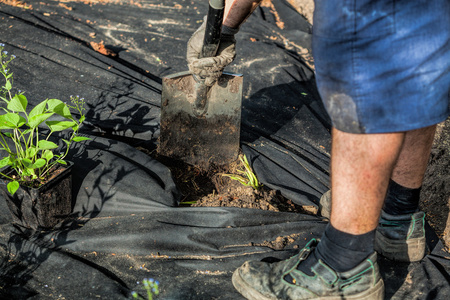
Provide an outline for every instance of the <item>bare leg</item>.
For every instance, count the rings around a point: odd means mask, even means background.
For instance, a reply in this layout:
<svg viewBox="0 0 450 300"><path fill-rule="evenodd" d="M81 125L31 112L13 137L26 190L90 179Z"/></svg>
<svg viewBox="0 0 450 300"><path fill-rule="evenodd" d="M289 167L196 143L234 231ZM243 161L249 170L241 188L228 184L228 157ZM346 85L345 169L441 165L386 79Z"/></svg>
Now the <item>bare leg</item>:
<svg viewBox="0 0 450 300"><path fill-rule="evenodd" d="M344 232L356 235L363 234L373 230L377 227L380 214L390 177L400 152L406 133L366 134L352 134L343 132L333 128L332 137L331 183L332 187L332 208L330 221L334 228Z"/></svg>
<svg viewBox="0 0 450 300"><path fill-rule="evenodd" d="M427 166L436 129L436 125L428 127L406 132L403 146L392 175L392 180L401 185L408 188L419 188L422 184L424 174Z"/></svg>

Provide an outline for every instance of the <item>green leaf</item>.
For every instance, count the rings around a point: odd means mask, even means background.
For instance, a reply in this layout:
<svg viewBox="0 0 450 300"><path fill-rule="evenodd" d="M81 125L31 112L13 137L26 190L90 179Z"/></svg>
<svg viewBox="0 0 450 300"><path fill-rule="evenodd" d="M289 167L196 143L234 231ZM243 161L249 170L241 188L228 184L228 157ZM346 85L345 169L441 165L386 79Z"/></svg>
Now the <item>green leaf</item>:
<svg viewBox="0 0 450 300"><path fill-rule="evenodd" d="M83 115L79 118L79 122L80 124L84 122L85 118L85 115Z"/></svg>
<svg viewBox="0 0 450 300"><path fill-rule="evenodd" d="M18 128L19 128L26 124L27 122L27 120L23 117L19 115L19 117Z"/></svg>
<svg viewBox="0 0 450 300"><path fill-rule="evenodd" d="M58 99L48 99L46 100L48 108L50 111L54 111L55 107L56 107L62 104L64 105L64 102Z"/></svg>
<svg viewBox="0 0 450 300"><path fill-rule="evenodd" d="M53 152L49 150L46 150L42 152L42 156L41 156L42 158L48 160L46 161L50 161L54 156Z"/></svg>
<svg viewBox="0 0 450 300"><path fill-rule="evenodd" d="M24 178L28 177L33 176L33 170L29 169L30 168L25 168L22 166L19 167L22 168L21 178L23 179Z"/></svg>
<svg viewBox="0 0 450 300"><path fill-rule="evenodd" d="M8 80L7 79L5 86L5 87L8 91L11 90L12 86L11 82Z"/></svg>
<svg viewBox="0 0 450 300"><path fill-rule="evenodd" d="M67 165L67 162L63 160L58 160L55 162L65 165Z"/></svg>
<svg viewBox="0 0 450 300"><path fill-rule="evenodd" d="M77 142L79 142L87 140L91 140L91 139L87 137L77 136L73 138L72 141Z"/></svg>
<svg viewBox="0 0 450 300"><path fill-rule="evenodd" d="M58 147L57 144L53 143L54 142L44 140L40 140L38 143L38 146L39 150L47 150L54 149Z"/></svg>
<svg viewBox="0 0 450 300"><path fill-rule="evenodd" d="M47 100L45 100L43 101L37 105L30 111L29 115L29 119L37 115L43 114L45 110L47 102Z"/></svg>
<svg viewBox="0 0 450 300"><path fill-rule="evenodd" d="M33 165L32 169L36 169L41 168L47 164L47 161L44 159L41 158L37 159L35 163Z"/></svg>
<svg viewBox="0 0 450 300"><path fill-rule="evenodd" d="M12 181L8 183L7 187L8 191L12 194L10 195L14 195L20 186L18 182L16 181Z"/></svg>
<svg viewBox="0 0 450 300"><path fill-rule="evenodd" d="M26 150L27 156L28 157L33 157L37 154L38 150L39 149L35 149L37 148L33 146L34 147L31 147Z"/></svg>
<svg viewBox="0 0 450 300"><path fill-rule="evenodd" d="M23 129L22 135L24 135L24 136L31 133L33 130L31 129L25 129L24 131Z"/></svg>
<svg viewBox="0 0 450 300"><path fill-rule="evenodd" d="M71 143L71 142L65 139L62 139L62 141L66 143L67 147L70 147Z"/></svg>
<svg viewBox="0 0 450 300"><path fill-rule="evenodd" d="M0 132L0 134L5 136L9 138L12 138L13 136L14 135L10 132Z"/></svg>
<svg viewBox="0 0 450 300"><path fill-rule="evenodd" d="M21 161L25 168L30 169L32 168L33 164L31 160L27 158L23 158Z"/></svg>
<svg viewBox="0 0 450 300"><path fill-rule="evenodd" d="M28 102L25 96L21 94L16 94L11 100L8 104L7 107L9 110L17 112L26 112L26 110Z"/></svg>
<svg viewBox="0 0 450 300"><path fill-rule="evenodd" d="M73 121L47 121L46 123L51 130L53 132L65 130L72 127L73 125L77 123Z"/></svg>
<svg viewBox="0 0 450 300"><path fill-rule="evenodd" d="M73 119L70 110L66 104L60 100L56 99L51 99L47 100L48 109L53 112L68 119Z"/></svg>
<svg viewBox="0 0 450 300"><path fill-rule="evenodd" d="M27 125L31 128L35 128L37 127L51 116L54 114L52 113L43 113L45 114L34 115L34 116L29 118L29 121Z"/></svg>
<svg viewBox="0 0 450 300"><path fill-rule="evenodd" d="M5 113L7 114L0 115L0 130L3 129L13 129L21 127L22 125L26 123L26 119L21 116L15 113Z"/></svg>
<svg viewBox="0 0 450 300"><path fill-rule="evenodd" d="M0 168L2 168L8 165L9 165L10 161L10 158L8 157L6 157L0 160Z"/></svg>

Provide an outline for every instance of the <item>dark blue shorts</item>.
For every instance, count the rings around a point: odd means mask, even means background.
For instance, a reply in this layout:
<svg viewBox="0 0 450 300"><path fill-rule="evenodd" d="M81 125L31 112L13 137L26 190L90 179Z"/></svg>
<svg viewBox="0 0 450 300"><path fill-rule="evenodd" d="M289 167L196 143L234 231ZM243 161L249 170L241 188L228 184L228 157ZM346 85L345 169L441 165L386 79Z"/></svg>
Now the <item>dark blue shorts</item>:
<svg viewBox="0 0 450 300"><path fill-rule="evenodd" d="M407 131L429 126L445 120L449 114L450 70L450 0L316 0L314 16L313 37L313 53L315 61L317 83L321 97L335 127L342 131L353 133L381 133Z"/></svg>

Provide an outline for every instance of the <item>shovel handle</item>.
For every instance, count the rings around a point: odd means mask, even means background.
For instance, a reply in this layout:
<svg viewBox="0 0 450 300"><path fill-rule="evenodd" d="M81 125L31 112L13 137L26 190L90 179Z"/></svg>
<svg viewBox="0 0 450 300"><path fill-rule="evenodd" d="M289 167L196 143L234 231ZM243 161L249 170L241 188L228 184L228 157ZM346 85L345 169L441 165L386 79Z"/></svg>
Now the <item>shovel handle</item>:
<svg viewBox="0 0 450 300"><path fill-rule="evenodd" d="M209 0L209 7L207 17L205 33L202 49L200 54L200 58L211 57L215 56L220 43L221 31L225 6L225 0ZM205 115L207 108L207 97L209 88L204 83L204 79L193 77L196 78L195 89L195 99L193 105L193 114L197 117L202 117Z"/></svg>
<svg viewBox="0 0 450 300"><path fill-rule="evenodd" d="M205 33L202 50L200 58L209 57L215 56L220 43L221 31L225 6L225 0L209 0L209 7L207 17Z"/></svg>

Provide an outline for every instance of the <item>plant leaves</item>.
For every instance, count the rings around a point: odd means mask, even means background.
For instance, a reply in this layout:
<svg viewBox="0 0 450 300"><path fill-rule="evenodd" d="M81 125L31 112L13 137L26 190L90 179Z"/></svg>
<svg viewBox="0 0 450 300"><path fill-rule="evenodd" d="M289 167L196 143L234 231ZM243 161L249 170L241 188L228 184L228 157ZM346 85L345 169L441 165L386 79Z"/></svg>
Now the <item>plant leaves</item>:
<svg viewBox="0 0 450 300"><path fill-rule="evenodd" d="M67 129L70 128L76 124L76 122L72 121L47 121L46 123L52 132L62 131Z"/></svg>
<svg viewBox="0 0 450 300"><path fill-rule="evenodd" d="M47 150L54 149L58 147L57 144L54 143L50 141L45 140L41 140L38 142L38 146L39 150Z"/></svg>
<svg viewBox="0 0 450 300"><path fill-rule="evenodd" d="M0 160L0 168L2 168L8 165L9 165L10 161L10 158L8 157L6 157Z"/></svg>
<svg viewBox="0 0 450 300"><path fill-rule="evenodd" d="M12 138L13 136L14 135L10 132L0 132L0 134L4 135L9 138Z"/></svg>
<svg viewBox="0 0 450 300"><path fill-rule="evenodd" d="M49 110L65 118L69 119L73 119L70 110L66 104L60 100L56 99L50 99L48 100L47 101L47 105Z"/></svg>
<svg viewBox="0 0 450 300"><path fill-rule="evenodd" d="M30 112L28 116L29 118L30 119L35 116L44 113L46 107L47 101L48 100L44 100L33 108Z"/></svg>
<svg viewBox="0 0 450 300"><path fill-rule="evenodd" d="M42 158L48 160L46 161L50 161L54 156L53 152L49 150L46 150L42 152L42 156L41 156Z"/></svg>
<svg viewBox="0 0 450 300"><path fill-rule="evenodd" d="M65 165L67 165L67 162L63 160L58 160L55 162Z"/></svg>
<svg viewBox="0 0 450 300"><path fill-rule="evenodd" d="M26 169L31 169L33 165L32 161L31 160L27 158L23 158L22 160L21 158L21 162ZM26 171L28 170L24 170L24 172Z"/></svg>
<svg viewBox="0 0 450 300"><path fill-rule="evenodd" d="M32 165L32 169L36 169L41 168L47 164L47 161L44 159L40 158L36 160L36 162Z"/></svg>
<svg viewBox="0 0 450 300"><path fill-rule="evenodd" d="M26 110L28 102L25 96L21 94L16 94L11 100L8 104L7 107L9 110L16 112L26 112Z"/></svg>
<svg viewBox="0 0 450 300"><path fill-rule="evenodd" d="M35 128L37 127L51 116L54 114L52 113L46 113L42 114L35 115L32 117L30 117L27 125L31 128Z"/></svg>
<svg viewBox="0 0 450 300"><path fill-rule="evenodd" d="M91 139L87 137L77 136L73 138L72 141L77 142L79 142L87 140L91 140Z"/></svg>
<svg viewBox="0 0 450 300"><path fill-rule="evenodd" d="M65 139L62 139L62 141L66 143L67 147L70 147L71 143L71 142Z"/></svg>
<svg viewBox="0 0 450 300"><path fill-rule="evenodd" d="M16 181L12 181L8 183L7 188L9 192L13 195L15 194L19 187L20 186L18 182Z"/></svg>
<svg viewBox="0 0 450 300"><path fill-rule="evenodd" d="M29 148L26 151L27 157L33 157L37 154L38 150L36 147L33 146Z"/></svg>
<svg viewBox="0 0 450 300"><path fill-rule="evenodd" d="M3 129L13 129L21 127L22 125L26 123L26 119L21 116L15 113L5 113L7 114L0 115L0 130Z"/></svg>
<svg viewBox="0 0 450 300"><path fill-rule="evenodd" d="M7 80L5 84L5 87L8 91L11 90L12 86L11 82L8 80Z"/></svg>

